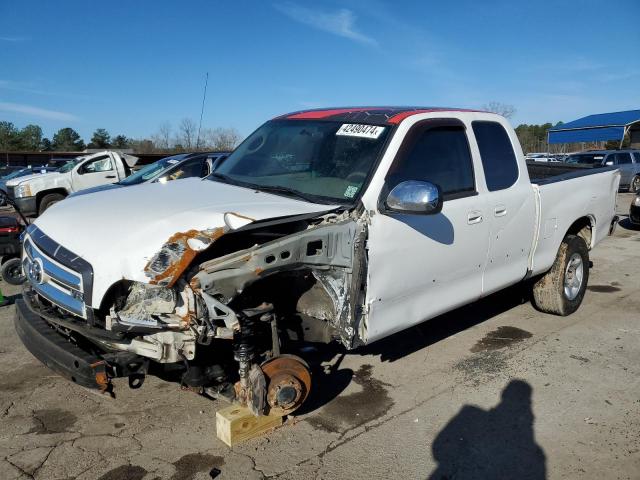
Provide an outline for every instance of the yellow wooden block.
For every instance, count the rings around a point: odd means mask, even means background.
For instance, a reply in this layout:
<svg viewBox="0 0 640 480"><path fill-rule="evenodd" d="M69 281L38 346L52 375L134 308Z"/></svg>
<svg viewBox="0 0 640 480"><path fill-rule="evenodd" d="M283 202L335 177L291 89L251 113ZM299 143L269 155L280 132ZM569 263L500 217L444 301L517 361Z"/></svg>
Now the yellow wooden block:
<svg viewBox="0 0 640 480"><path fill-rule="evenodd" d="M282 417L273 415L256 417L245 407L232 405L216 412L216 423L217 437L226 444L231 447L243 441L256 437L269 430L282 425L283 421Z"/></svg>

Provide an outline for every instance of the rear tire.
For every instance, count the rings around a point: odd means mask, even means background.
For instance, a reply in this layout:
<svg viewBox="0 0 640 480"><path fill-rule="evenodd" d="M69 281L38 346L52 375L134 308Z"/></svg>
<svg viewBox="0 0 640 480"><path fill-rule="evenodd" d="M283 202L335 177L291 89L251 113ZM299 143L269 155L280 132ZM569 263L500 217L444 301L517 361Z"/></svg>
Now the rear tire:
<svg viewBox="0 0 640 480"><path fill-rule="evenodd" d="M583 238L573 235L567 235L561 243L557 256L551 269L534 283L533 288L532 302L535 308L543 312L563 316L570 315L578 309L585 295L589 274L589 255L588 248Z"/></svg>
<svg viewBox="0 0 640 480"><path fill-rule="evenodd" d="M44 211L54 204L64 199L65 197L64 195L57 193L52 193L44 196L41 201L38 212L41 216L44 212Z"/></svg>
<svg viewBox="0 0 640 480"><path fill-rule="evenodd" d="M640 175L636 175L630 182L629 191L633 193L638 193L640 190Z"/></svg>
<svg viewBox="0 0 640 480"><path fill-rule="evenodd" d="M0 269L0 274L3 280L12 285L21 285L26 279L26 277L22 271L22 264L20 258L12 258L4 263Z"/></svg>

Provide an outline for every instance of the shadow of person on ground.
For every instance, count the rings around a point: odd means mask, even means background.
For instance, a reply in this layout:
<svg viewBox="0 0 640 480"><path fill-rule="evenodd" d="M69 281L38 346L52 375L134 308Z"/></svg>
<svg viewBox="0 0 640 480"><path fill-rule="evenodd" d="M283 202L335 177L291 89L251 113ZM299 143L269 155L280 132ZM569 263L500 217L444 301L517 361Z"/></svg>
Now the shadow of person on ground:
<svg viewBox="0 0 640 480"><path fill-rule="evenodd" d="M437 436L432 447L433 457L438 464L436 470L429 476L429 480L508 479L546 479L546 457L541 447L535 442L533 429L534 417L531 405L532 387L522 380L513 380L503 389L501 402L495 407L487 411L475 406L465 405Z"/></svg>

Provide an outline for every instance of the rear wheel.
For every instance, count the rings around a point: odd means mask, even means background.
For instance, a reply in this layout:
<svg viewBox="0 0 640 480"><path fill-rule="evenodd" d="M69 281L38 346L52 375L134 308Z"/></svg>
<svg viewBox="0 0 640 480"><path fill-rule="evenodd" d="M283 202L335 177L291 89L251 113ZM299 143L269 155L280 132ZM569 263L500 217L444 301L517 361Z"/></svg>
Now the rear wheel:
<svg viewBox="0 0 640 480"><path fill-rule="evenodd" d="M635 175L630 184L629 192L638 193L640 190L640 175Z"/></svg>
<svg viewBox="0 0 640 480"><path fill-rule="evenodd" d="M54 204L64 199L66 197L59 193L52 193L44 196L41 201L38 213L41 215L47 209Z"/></svg>
<svg viewBox="0 0 640 480"><path fill-rule="evenodd" d="M537 309L544 312L562 316L570 315L578 309L583 300L588 282L589 270L589 255L588 248L583 238L573 235L567 235L562 241L556 258L551 270L536 281L533 287L533 303Z"/></svg>

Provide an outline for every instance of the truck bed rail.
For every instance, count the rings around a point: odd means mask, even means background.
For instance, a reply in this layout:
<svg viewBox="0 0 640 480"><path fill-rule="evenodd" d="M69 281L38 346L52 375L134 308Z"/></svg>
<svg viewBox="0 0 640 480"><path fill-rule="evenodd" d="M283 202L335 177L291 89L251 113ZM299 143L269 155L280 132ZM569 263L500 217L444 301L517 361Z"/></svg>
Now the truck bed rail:
<svg viewBox="0 0 640 480"><path fill-rule="evenodd" d="M534 161L527 161L527 169L532 183L541 185L558 182L593 174L601 173L607 171L615 170L618 167L612 166L606 166L604 167L579 164L538 162Z"/></svg>

